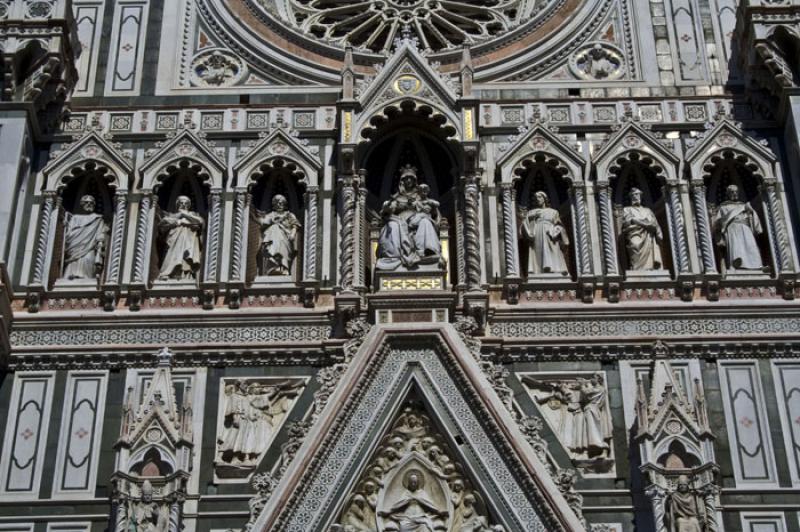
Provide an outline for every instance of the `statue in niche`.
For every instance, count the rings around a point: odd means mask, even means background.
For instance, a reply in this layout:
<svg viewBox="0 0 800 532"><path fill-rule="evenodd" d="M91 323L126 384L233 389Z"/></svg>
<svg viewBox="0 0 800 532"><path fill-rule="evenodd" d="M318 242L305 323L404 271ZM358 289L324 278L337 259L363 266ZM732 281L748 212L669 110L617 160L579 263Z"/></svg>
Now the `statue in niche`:
<svg viewBox="0 0 800 532"><path fill-rule="evenodd" d="M288 210L288 201L283 195L277 194L272 199L272 211L268 213L257 212L257 219L261 232L260 257L258 272L263 276L287 276L291 274L292 265L296 255L296 241L298 230L301 226L295 215Z"/></svg>
<svg viewBox="0 0 800 532"><path fill-rule="evenodd" d="M621 231L626 247L628 262L628 271L644 271L659 270L663 268L663 263L660 246L663 239L663 235L655 215L651 209L642 205L642 191L637 188L632 188L629 193L630 205L623 208Z"/></svg>
<svg viewBox="0 0 800 532"><path fill-rule="evenodd" d="M704 532L704 527L701 523L705 523L704 512L704 505L700 497L690 488L688 480L686 476L681 476L678 480L676 489L667 495L665 516L667 532Z"/></svg>
<svg viewBox="0 0 800 532"><path fill-rule="evenodd" d="M96 200L92 195L85 195L80 198L79 205L80 213L66 213L66 223L64 241L64 263L62 278L70 280L81 279L93 279L101 274L104 263L109 228L101 214L95 212Z"/></svg>
<svg viewBox="0 0 800 532"><path fill-rule="evenodd" d="M410 271L426 265L442 268L443 264L441 245L438 232L439 224L439 203L428 197L429 189L427 185L417 183L416 169L410 166L402 168L398 190L383 205L381 211L383 222L378 241L376 269L392 271L397 270Z"/></svg>
<svg viewBox="0 0 800 532"><path fill-rule="evenodd" d="M130 510L129 529L130 532L167 532L169 523L168 520L168 512L158 503L153 500L153 487L149 481L144 481L141 490L141 500L137 502L132 501Z"/></svg>
<svg viewBox="0 0 800 532"><path fill-rule="evenodd" d="M588 460L601 459L609 460L611 456L612 425L607 406L607 393L601 374L595 373L589 378L577 378L566 380L544 380L529 376L522 376L523 383L535 391L534 396L539 404L547 404L553 415L544 414L553 421L554 428L559 433L560 439L575 458Z"/></svg>
<svg viewBox="0 0 800 532"><path fill-rule="evenodd" d="M388 509L379 511L379 515L385 518L384 530L388 531L409 532L434 532L447 529L446 520L448 513L447 509L439 507L432 499L425 489L425 476L421 470L413 469L405 474L402 483L404 490L398 500Z"/></svg>
<svg viewBox="0 0 800 532"><path fill-rule="evenodd" d="M268 384L239 380L224 387L225 400L222 431L217 440L218 463L241 468L251 468L256 466L261 456L267 449L277 429L284 420L295 400L302 390L303 384L301 380L292 380L282 381L276 384Z"/></svg>
<svg viewBox="0 0 800 532"><path fill-rule="evenodd" d="M491 525L484 503L456 462L452 459L446 444L439 434L435 432L431 421L417 406L407 406L400 414L374 454L356 488L347 500L341 515L333 529L345 532L404 531L425 532L478 532L503 531L502 525Z"/></svg>
<svg viewBox="0 0 800 532"><path fill-rule="evenodd" d="M535 207L529 211L523 212L520 229L521 235L529 244L528 274L533 275L553 273L567 275L568 270L564 252L569 244L569 240L565 226L561 222L558 211L550 207L549 199L544 191L537 191L534 196L535 200Z"/></svg>
<svg viewBox="0 0 800 532"><path fill-rule="evenodd" d="M763 231L760 220L753 207L739 199L739 188L735 185L731 185L726 188L726 200L719 205L718 211L713 222L713 231L728 270L763 270L763 263L756 239Z"/></svg>
<svg viewBox="0 0 800 532"><path fill-rule="evenodd" d="M201 232L204 226L204 219L196 212L191 210L192 205L189 197L182 195L176 198L176 211L165 215L159 223L159 230L165 237L166 252L160 268L159 280L195 280L201 264Z"/></svg>

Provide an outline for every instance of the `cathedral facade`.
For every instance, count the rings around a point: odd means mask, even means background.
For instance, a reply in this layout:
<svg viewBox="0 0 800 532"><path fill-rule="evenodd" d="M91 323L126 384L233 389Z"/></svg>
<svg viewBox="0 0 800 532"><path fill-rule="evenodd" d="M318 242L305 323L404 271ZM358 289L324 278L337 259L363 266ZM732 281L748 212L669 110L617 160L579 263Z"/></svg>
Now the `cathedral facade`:
<svg viewBox="0 0 800 532"><path fill-rule="evenodd" d="M797 228L800 221L800 2L794 0L68 0L0 0L0 446L0 532L529 532L800 532L800 296Z"/></svg>

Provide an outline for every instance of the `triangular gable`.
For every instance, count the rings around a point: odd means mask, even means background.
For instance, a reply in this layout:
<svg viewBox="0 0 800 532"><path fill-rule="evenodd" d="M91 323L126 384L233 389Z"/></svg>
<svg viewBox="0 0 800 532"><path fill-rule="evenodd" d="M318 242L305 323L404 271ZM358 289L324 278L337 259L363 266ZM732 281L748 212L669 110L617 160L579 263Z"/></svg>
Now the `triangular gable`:
<svg viewBox="0 0 800 532"><path fill-rule="evenodd" d="M522 133L497 161L496 166L501 169L501 176L504 182L510 181L513 177L512 173L521 161L535 153L543 152L564 160L571 172L573 180L583 180L584 159L560 137L549 129L537 123L535 126Z"/></svg>
<svg viewBox="0 0 800 532"><path fill-rule="evenodd" d="M726 118L720 121L697 142L686 154L686 161L690 165L693 177L699 179L702 175L700 167L713 152L725 149L734 149L745 152L756 160L769 166L776 162L776 157L768 148L749 136L735 123ZM762 171L768 169L763 167Z"/></svg>
<svg viewBox="0 0 800 532"><path fill-rule="evenodd" d="M665 171L671 173L680 160L677 155L666 147L648 131L633 121L626 121L620 129L613 133L601 148L593 156L598 168L598 177L605 177L604 168L618 155L628 151L635 150L652 154L666 166Z"/></svg>
<svg viewBox="0 0 800 532"><path fill-rule="evenodd" d="M132 161L120 151L120 147L114 145L97 130L90 129L82 136L53 154L54 158L50 161L42 171L46 181L46 189L55 191L61 184L56 182L77 165L83 166L90 161L94 161L101 165L108 167L115 180L111 185L120 189L128 189L128 178L133 174Z"/></svg>
<svg viewBox="0 0 800 532"><path fill-rule="evenodd" d="M220 182L213 182L213 186L222 186L221 178L226 170L226 164L217 154L209 142L191 129L185 128L172 137L168 137L166 141L157 144L158 149L152 153L146 154L146 160L139 169L142 176L142 189L152 189L155 185L154 181L158 172L171 162L186 158L198 162L210 172L211 178Z"/></svg>
<svg viewBox="0 0 800 532"><path fill-rule="evenodd" d="M317 173L322 169L322 165L318 159L310 154L307 147L302 144L295 136L291 135L283 128L277 128L266 134L252 146L248 148L234 166L233 171L240 180L239 186L243 186L247 178L265 161L275 158L281 158L295 162L300 166L310 184L315 184Z"/></svg>
<svg viewBox="0 0 800 532"><path fill-rule="evenodd" d="M443 427L461 454L460 461L487 495L486 503L507 531L556 530L583 531L584 527L573 513L478 365L450 324L394 324L374 327L345 372L337 387L252 528L257 531L278 530L326 531L338 516L363 467L370 457L412 388L418 392L438 426Z"/></svg>
<svg viewBox="0 0 800 532"><path fill-rule="evenodd" d="M448 108L456 107L457 93L447 84L416 47L416 43L410 39L402 39L398 41L396 49L376 76L361 92L359 101L363 109L370 109L379 98L381 105L394 98L382 98L386 94L395 94L399 98L415 97L427 89L433 94L425 94L425 99L436 101ZM408 90L402 90L405 85L397 85L403 75L417 77L420 85L410 84Z"/></svg>

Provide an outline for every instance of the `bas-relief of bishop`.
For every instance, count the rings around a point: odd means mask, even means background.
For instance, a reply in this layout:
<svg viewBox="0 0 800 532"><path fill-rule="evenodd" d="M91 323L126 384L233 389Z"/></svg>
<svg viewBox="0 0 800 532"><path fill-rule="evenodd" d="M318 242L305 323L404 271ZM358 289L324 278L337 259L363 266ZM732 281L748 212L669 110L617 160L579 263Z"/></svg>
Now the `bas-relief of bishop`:
<svg viewBox="0 0 800 532"><path fill-rule="evenodd" d="M714 235L725 261L727 268L731 270L763 270L763 263L756 239L763 231L759 217L753 207L739 199L739 191L737 185L729 185L726 190L726 200L720 204L718 212L713 222Z"/></svg>
<svg viewBox="0 0 800 532"><path fill-rule="evenodd" d="M642 271L659 270L663 268L663 263L660 246L663 236L662 232L655 215L652 210L642 204L642 191L637 188L632 188L629 193L630 205L623 208L621 233L626 246L628 261L628 271Z"/></svg>
<svg viewBox="0 0 800 532"><path fill-rule="evenodd" d="M159 224L159 230L165 237L166 251L159 274L159 280L195 280L201 263L201 232L204 225L204 219L196 212L191 210L192 206L189 197L182 195L176 198L176 211L165 215Z"/></svg>
<svg viewBox="0 0 800 532"><path fill-rule="evenodd" d="M96 200L92 195L83 195L79 202L80 213L67 213L64 241L64 253L62 278L70 280L95 278L102 272L109 229L101 214L95 212Z"/></svg>

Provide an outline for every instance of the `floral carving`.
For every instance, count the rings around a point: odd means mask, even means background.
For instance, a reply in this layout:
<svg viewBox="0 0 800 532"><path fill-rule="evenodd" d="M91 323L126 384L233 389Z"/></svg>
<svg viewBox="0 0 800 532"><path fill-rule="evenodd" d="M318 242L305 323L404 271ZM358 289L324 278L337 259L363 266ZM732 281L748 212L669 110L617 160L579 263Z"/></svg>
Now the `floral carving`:
<svg viewBox="0 0 800 532"><path fill-rule="evenodd" d="M190 79L193 86L204 87L228 87L237 84L244 76L246 68L243 62L237 57L224 50L206 50L196 56L192 62Z"/></svg>

